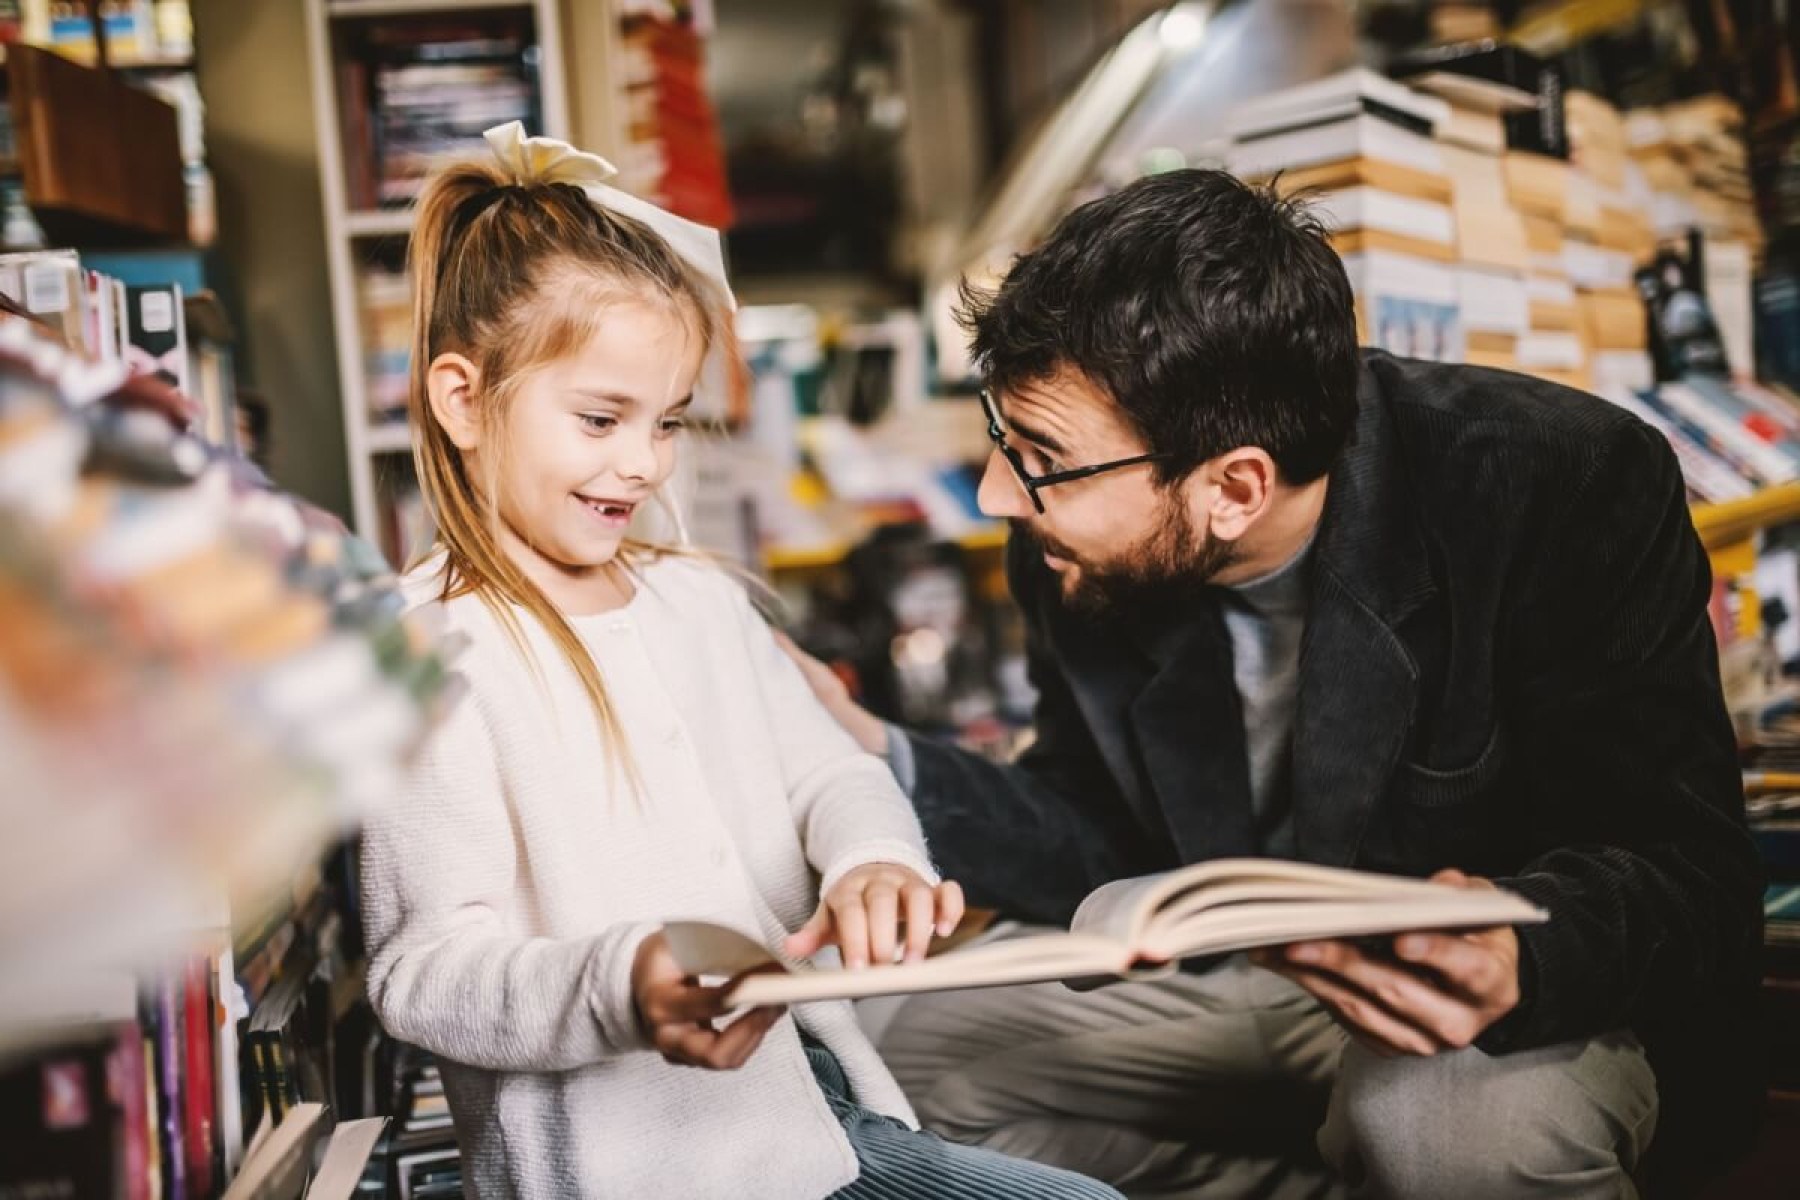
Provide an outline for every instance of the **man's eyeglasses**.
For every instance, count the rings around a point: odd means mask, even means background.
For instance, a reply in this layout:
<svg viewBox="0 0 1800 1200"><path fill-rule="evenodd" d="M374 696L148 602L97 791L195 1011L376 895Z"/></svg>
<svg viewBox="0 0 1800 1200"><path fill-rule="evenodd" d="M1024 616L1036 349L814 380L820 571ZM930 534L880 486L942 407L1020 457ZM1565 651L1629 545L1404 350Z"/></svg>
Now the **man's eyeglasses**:
<svg viewBox="0 0 1800 1200"><path fill-rule="evenodd" d="M987 423L988 436L1009 465L1039 514L1046 511L1039 494L1039 489L1089 477L1116 469L1167 458L1167 454L1151 453L1034 476L1027 470L1019 452L1007 442L1005 429L1001 422L997 406L988 390L984 388L978 394Z"/></svg>

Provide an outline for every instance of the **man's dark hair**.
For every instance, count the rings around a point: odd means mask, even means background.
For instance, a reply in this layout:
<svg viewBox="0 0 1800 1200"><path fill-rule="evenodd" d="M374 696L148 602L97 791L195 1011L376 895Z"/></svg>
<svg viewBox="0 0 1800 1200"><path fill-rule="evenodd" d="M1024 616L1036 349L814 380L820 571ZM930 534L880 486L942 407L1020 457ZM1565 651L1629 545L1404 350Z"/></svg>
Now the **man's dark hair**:
<svg viewBox="0 0 1800 1200"><path fill-rule="evenodd" d="M1180 478L1211 457L1245 445L1264 448L1290 483L1306 483L1326 472L1354 425L1359 365L1351 289L1344 269L1318 221L1299 203L1215 170L1187 169L1151 176L1068 213L1042 245L1018 258L1003 283L991 294L964 284L959 318L972 335L972 353L988 385L1002 391L1072 367L1107 390L1154 452L1170 456L1156 466L1162 483Z"/></svg>

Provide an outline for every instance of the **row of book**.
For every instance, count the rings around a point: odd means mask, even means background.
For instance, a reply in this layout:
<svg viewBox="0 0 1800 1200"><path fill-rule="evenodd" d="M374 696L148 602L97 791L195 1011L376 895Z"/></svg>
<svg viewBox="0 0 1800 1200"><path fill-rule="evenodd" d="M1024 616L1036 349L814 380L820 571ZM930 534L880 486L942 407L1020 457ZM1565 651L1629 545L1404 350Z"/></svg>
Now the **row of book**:
<svg viewBox="0 0 1800 1200"><path fill-rule="evenodd" d="M99 0L98 14L111 62L123 65L144 61L182 60L193 54L192 16L188 0ZM81 62L93 62L97 55L94 26L88 4L81 0L0 0L0 43L19 42L43 46Z"/></svg>
<svg viewBox="0 0 1800 1200"><path fill-rule="evenodd" d="M0 292L57 333L71 350L94 362L153 375L198 404L200 430L211 443L230 449L235 441L235 388L231 360L231 332L220 305L207 293L189 297L179 284L128 285L99 271L84 268L78 251L59 249L0 255Z"/></svg>
<svg viewBox="0 0 1800 1200"><path fill-rule="evenodd" d="M515 120L541 132L541 103L537 65L540 52L528 9L500 9L452 21L435 17L383 20L356 25L338 35L351 40L336 60L348 203L354 211L411 205L437 159L479 145L483 130Z"/></svg>

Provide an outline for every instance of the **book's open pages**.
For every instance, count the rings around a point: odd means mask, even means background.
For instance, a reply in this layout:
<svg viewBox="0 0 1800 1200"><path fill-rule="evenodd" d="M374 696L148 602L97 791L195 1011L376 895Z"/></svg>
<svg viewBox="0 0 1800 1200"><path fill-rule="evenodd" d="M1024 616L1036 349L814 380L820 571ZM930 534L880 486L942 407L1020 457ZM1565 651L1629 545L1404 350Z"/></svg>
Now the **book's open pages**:
<svg viewBox="0 0 1800 1200"><path fill-rule="evenodd" d="M1095 890L1076 913L1070 932L1036 935L963 948L917 963L849 971L786 965L753 939L718 925L678 921L664 927L672 952L685 969L698 977L739 978L728 997L735 1006L773 1005L1031 982L1102 977L1139 978L1168 972L1179 959L1305 940L1536 923L1548 915L1516 895L1494 889L1466 889L1419 880L1277 860L1220 859L1156 876L1117 881Z"/></svg>

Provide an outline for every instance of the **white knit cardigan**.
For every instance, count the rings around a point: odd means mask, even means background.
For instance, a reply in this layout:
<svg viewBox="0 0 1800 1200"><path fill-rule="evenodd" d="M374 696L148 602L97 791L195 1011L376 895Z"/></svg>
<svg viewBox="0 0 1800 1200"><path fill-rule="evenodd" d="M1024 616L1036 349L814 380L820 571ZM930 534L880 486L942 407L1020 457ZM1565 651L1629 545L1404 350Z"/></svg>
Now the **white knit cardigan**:
<svg viewBox="0 0 1800 1200"><path fill-rule="evenodd" d="M723 1073L667 1065L649 1046L636 1018L629 973L640 941L666 919L699 918L728 924L772 947L813 913L820 889L858 864L903 862L935 882L916 818L883 761L861 752L818 703L737 584L715 568L666 558L644 568L633 600L621 610L573 622L594 656L646 787L640 804L603 747L586 693L541 628L524 617L536 672L476 598L449 602L447 619L473 642L457 665L471 688L430 742L396 802L366 824L362 873L371 1001L389 1032L438 1056L461 1147L468 1194L481 1197L721 1197L796 1200L826 1196L857 1176L856 1159L808 1069L795 1023L831 1048L862 1104L916 1128L910 1107L845 1004L807 1005L776 1025L745 1068ZM430 566L408 577L409 596L436 598L439 582Z"/></svg>

